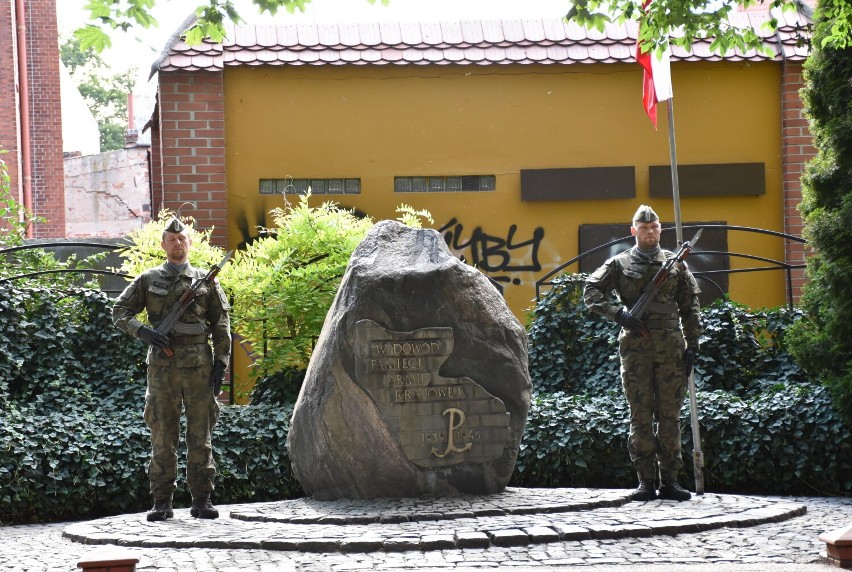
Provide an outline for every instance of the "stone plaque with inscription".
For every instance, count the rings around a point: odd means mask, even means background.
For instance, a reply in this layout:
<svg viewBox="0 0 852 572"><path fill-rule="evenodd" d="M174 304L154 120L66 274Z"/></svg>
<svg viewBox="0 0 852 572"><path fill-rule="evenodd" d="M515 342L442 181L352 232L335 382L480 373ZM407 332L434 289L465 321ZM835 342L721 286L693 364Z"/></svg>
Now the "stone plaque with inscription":
<svg viewBox="0 0 852 572"><path fill-rule="evenodd" d="M410 332L392 332L369 320L356 322L355 365L357 383L368 392L377 404L389 427L399 440L407 458L420 467L440 467L464 462L482 463L499 458L510 435L509 416L504 403L468 377L451 378L440 375L439 369L453 352L452 328L425 328Z"/></svg>
<svg viewBox="0 0 852 572"><path fill-rule="evenodd" d="M354 252L315 349L292 419L288 442L293 471L306 493L318 499L391 497L501 492L511 476L529 409L531 387L527 365L526 332L508 308L498 291L483 274L454 257L437 231L413 229L391 220L378 223Z"/></svg>

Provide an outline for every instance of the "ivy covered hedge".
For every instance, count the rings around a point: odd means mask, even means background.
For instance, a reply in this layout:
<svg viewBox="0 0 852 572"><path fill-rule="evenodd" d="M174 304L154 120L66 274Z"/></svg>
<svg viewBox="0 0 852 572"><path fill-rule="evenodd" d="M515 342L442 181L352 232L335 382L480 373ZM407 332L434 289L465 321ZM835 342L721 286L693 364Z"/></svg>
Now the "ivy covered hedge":
<svg viewBox="0 0 852 572"><path fill-rule="evenodd" d="M774 494L852 494L852 433L832 402L829 391L824 386L807 379L791 357L784 342L784 332L801 314L784 308L756 311L723 300L701 310L705 329L695 374L705 467L705 485L709 491ZM512 484L528 486L634 487L636 479L627 454L628 410L621 392L617 351L617 327L590 314L581 301L585 274L563 276L538 304L530 322L530 367L535 394ZM686 466L681 479L685 485L693 482L691 454L693 450L688 405L683 404L683 455Z"/></svg>
<svg viewBox="0 0 852 572"><path fill-rule="evenodd" d="M86 518L100 515L147 510L151 506L146 472L150 447L148 430L142 418L145 391L144 346L113 328L110 317L111 301L101 292L83 289L50 289L33 286L18 288L6 285L0 291L0 523ZM285 441L292 409L273 402L243 407L224 407L213 439L219 473L216 495L217 502L240 502L288 498L302 495L301 488L292 476ZM188 504L189 499L182 481L175 502ZM184 451L180 451L180 479L184 478Z"/></svg>
<svg viewBox="0 0 852 572"><path fill-rule="evenodd" d="M722 390L697 392L705 466L705 486L708 491L733 493L835 495L852 493L852 435L832 407L829 391L824 386L801 384L743 398ZM626 403L620 392L611 391L601 396L554 394L539 394L534 400L512 482L514 486L627 488L635 486L636 478L627 453L628 415ZM691 488L694 481L689 411L686 405L683 411L683 457L685 465L680 481Z"/></svg>

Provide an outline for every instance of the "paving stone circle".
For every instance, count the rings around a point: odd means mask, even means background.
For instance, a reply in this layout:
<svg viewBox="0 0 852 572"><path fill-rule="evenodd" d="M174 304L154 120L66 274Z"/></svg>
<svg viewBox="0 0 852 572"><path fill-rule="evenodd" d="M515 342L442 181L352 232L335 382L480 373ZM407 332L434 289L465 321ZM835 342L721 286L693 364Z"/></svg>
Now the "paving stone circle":
<svg viewBox="0 0 852 572"><path fill-rule="evenodd" d="M806 513L806 505L775 498L704 494L682 504L674 501L629 502L629 489L526 489L509 487L501 494L432 498L317 501L310 498L222 507L222 516L216 520L191 519L188 509L175 509L175 518L164 522L148 523L143 514L124 515L71 524L62 531L66 539L85 544L110 544L132 547L248 549L329 553L391 552L522 546L566 541L635 538L694 533L726 527L743 528L786 520Z"/></svg>

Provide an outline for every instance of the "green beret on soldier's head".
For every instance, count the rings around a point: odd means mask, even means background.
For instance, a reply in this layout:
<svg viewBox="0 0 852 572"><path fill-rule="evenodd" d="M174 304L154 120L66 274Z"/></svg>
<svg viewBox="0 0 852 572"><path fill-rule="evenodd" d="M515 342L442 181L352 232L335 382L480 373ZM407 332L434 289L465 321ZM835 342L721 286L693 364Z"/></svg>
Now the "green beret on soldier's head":
<svg viewBox="0 0 852 572"><path fill-rule="evenodd" d="M167 224L164 230L165 232L176 233L180 233L186 230L187 226L183 223L176 217L173 217Z"/></svg>
<svg viewBox="0 0 852 572"><path fill-rule="evenodd" d="M659 220L658 216L650 206L646 205L640 205L633 217L633 222L644 223L648 223L653 222Z"/></svg>

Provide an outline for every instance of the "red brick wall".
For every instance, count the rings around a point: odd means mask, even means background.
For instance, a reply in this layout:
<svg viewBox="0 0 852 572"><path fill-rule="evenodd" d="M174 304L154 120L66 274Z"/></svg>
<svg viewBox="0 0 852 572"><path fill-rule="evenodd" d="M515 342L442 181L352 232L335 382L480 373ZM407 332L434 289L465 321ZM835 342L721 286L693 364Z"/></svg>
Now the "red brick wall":
<svg viewBox="0 0 852 572"><path fill-rule="evenodd" d="M803 222L797 207L802 200L801 177L805 165L815 154L812 138L808 129L808 123L803 113L803 104L798 92L803 86L802 63L786 63L783 68L781 89L782 103L782 139L784 194L784 232L795 235L802 236ZM786 263L791 264L805 264L806 245L789 241L786 248ZM792 270L792 291L794 301L798 301L801 295L801 289L806 280L805 270Z"/></svg>
<svg viewBox="0 0 852 572"><path fill-rule="evenodd" d="M196 218L198 228L204 230L215 227L211 239L212 243L223 247L227 245L226 226L227 198L225 163L224 109L223 72L200 71L196 72L161 72L159 80L159 130L161 174L163 205L154 204L154 215L163 206L175 211L180 207L183 214L191 214ZM192 206L182 204L189 202Z"/></svg>
<svg viewBox="0 0 852 572"><path fill-rule="evenodd" d="M65 232L64 176L63 163L58 33L55 0L26 0L26 14L17 16L26 22L27 38L31 140L32 197L34 214L48 220L35 226L34 233L35 238L63 237ZM16 67L12 65L13 39L16 29L12 17L14 0L6 0L0 4L0 54L4 63L0 85L0 101L2 116L0 136L0 145L15 152L4 155L4 160L11 166L13 191L19 186L17 133L20 128L19 109L15 104L14 93Z"/></svg>

